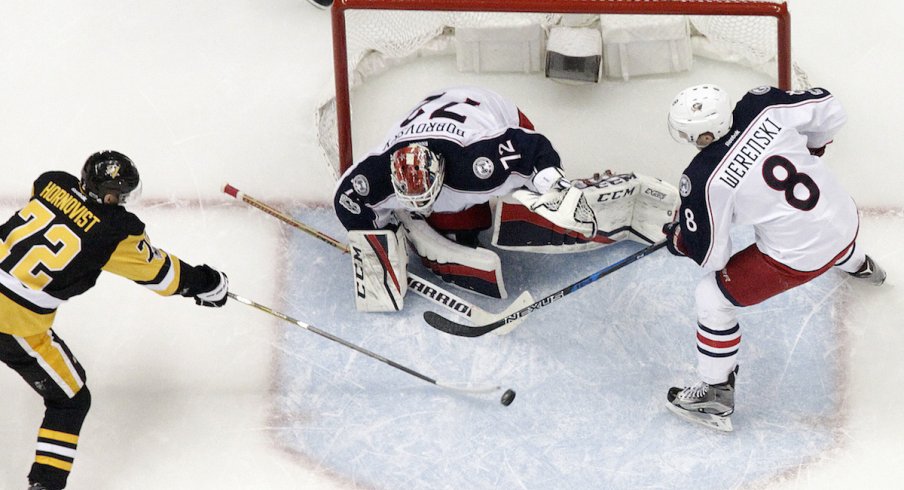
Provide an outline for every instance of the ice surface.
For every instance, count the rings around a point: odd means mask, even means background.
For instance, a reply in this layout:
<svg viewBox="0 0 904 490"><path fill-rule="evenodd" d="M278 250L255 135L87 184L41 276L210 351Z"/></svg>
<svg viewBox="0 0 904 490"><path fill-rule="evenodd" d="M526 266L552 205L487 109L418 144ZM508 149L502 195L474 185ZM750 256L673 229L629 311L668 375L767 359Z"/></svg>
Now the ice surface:
<svg viewBox="0 0 904 490"><path fill-rule="evenodd" d="M353 314L348 261L335 250L223 196L219 187L225 180L341 237L327 208L302 208L299 203L328 204L333 185L316 142L313 111L332 91L329 15L299 0L199 0L40 2L9 0L0 14L0 154L0 216L21 206L33 178L44 169L75 170L90 152L113 147L133 156L142 172L146 201L136 208L156 244L193 263L207 262L228 272L235 292L269 305L443 382L499 383L519 392L510 408L493 396L466 396L449 392L302 329L236 303L214 312L177 298L161 298L115 277L102 277L97 288L61 307L55 327L86 367L95 402L82 435L70 488L145 490L283 488L325 489L482 488L895 488L904 476L901 345L904 297L894 283L904 274L904 213L900 196L904 175L896 158L899 142L885 133L898 126L903 107L896 86L904 77L898 3L886 0L863 4L839 0L792 0L794 54L814 83L831 88L849 110L850 122L826 155L829 164L865 211L859 240L889 272L889 286L866 289L836 273L745 312L735 433L718 435L686 424L663 410L666 387L693 380L693 313L689 302L698 272L690 262L658 253L533 314L509 337L454 338L428 328L417 315L431 305L411 294L404 314ZM714 80L738 92L763 81L762 76L700 62L690 74L576 88L523 76L463 77L454 81L485 85L513 96L562 152L569 172L580 174L609 167L644 171L674 181L693 150L671 142L665 130L663 105L684 85ZM454 71L431 61L389 73L356 94L355 151L377 144L390 123L427 92L453 82ZM0 367L0 489L23 488L41 415L41 401L8 369ZM638 245L627 244L569 257L502 254L509 290L530 289L537 299L629 253ZM462 292L462 296L494 312L505 305Z"/></svg>
<svg viewBox="0 0 904 490"><path fill-rule="evenodd" d="M694 486L702 472L715 489L751 484L808 461L833 446L839 436L838 409L840 309L851 287L845 275L834 271L805 286L752 308L741 317L744 341L735 424L738 432L729 436L691 426L663 410L668 386L693 381L695 321L692 292L701 273L693 262L672 257L665 250L651 255L529 316L520 328L506 337L457 338L432 329L421 320L421 312L434 306L419 297L408 296L403 314L349 313L355 299L333 260L309 260L313 254L338 254L302 235L290 240L290 285L285 297L294 314L334 334L431 377L477 384L498 384L515 389L519 396L508 409L498 402L501 391L489 396L465 396L448 392L299 329L284 332L289 353L281 358L279 371L285 380L278 406L287 418L298 412L314 415L280 432L279 440L311 455L319 464L341 474L353 474L361 485L383 488L665 488ZM510 291L530 290L537 300L641 248L639 244L623 243L601 250L574 255L538 255L513 252L501 253ZM337 233L335 218L328 210L301 209L300 220ZM750 466L740 472L735 463L740 459ZM323 281L338 274L339 280Z"/></svg>

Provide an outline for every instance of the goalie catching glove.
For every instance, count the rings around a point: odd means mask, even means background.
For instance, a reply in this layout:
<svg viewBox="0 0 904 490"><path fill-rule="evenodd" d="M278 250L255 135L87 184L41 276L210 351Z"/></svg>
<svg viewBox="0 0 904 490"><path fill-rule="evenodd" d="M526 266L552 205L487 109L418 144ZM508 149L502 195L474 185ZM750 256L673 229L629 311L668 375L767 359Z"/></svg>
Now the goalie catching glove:
<svg viewBox="0 0 904 490"><path fill-rule="evenodd" d="M349 250L352 257L354 278L356 307L359 311L373 312L398 311L404 307L404 297L407 291L407 248L404 230L401 226L398 230L348 231Z"/></svg>

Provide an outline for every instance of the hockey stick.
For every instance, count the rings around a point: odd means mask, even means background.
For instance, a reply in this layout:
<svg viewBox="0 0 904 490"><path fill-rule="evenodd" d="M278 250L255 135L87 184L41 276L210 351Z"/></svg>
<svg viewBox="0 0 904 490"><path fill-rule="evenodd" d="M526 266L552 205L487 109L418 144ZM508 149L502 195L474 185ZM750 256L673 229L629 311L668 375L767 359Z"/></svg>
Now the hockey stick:
<svg viewBox="0 0 904 490"><path fill-rule="evenodd" d="M434 379L368 350L356 345L294 318L231 292L227 292L229 297L243 304L248 305L285 321L340 344L393 367L413 376L437 386L459 392L475 394L490 393L501 389L500 385L474 387L470 386L457 386Z"/></svg>
<svg viewBox="0 0 904 490"><path fill-rule="evenodd" d="M471 326L454 322L432 311L425 312L423 316L426 322L431 326L441 331L454 335L468 337L477 337L500 328L508 324L519 320L534 311L544 307L634 262L666 246L667 241L663 240L647 247L625 258L531 304L503 318L485 325Z"/></svg>
<svg viewBox="0 0 904 490"><path fill-rule="evenodd" d="M410 289L428 300L467 318L476 324L489 323L509 315L514 311L532 303L533 299L529 292L525 291L504 311L498 314L488 312L472 304L452 293L416 275L409 273L407 282ZM346 253L350 252L347 245L295 219L289 215L263 202L248 195L227 183L223 188L223 192L284 222Z"/></svg>

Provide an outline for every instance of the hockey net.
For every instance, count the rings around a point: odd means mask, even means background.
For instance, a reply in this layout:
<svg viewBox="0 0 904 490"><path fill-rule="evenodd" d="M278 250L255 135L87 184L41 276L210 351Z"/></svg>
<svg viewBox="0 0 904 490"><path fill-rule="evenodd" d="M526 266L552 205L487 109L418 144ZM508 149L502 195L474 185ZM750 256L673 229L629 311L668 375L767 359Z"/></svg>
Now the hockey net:
<svg viewBox="0 0 904 490"><path fill-rule="evenodd" d="M639 16L679 17L687 22L693 55L736 63L773 74L778 86L789 89L806 86L806 75L792 67L790 55L790 16L785 2L780 0L497 0L340 0L333 5L332 18L336 95L322 104L317 111L319 143L336 178L352 163L350 90L369 78L390 68L423 56L456 53L456 30L538 25L547 33L553 26L613 22Z"/></svg>

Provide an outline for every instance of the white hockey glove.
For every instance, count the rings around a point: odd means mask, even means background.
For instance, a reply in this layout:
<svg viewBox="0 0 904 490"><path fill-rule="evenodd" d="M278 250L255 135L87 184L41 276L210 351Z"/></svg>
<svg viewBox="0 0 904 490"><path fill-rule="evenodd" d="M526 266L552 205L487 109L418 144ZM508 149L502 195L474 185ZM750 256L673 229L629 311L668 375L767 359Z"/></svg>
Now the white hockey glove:
<svg viewBox="0 0 904 490"><path fill-rule="evenodd" d="M221 307L226 303L228 296L228 277L223 273L214 269L207 265L198 266L199 271L207 277L211 286L209 290L195 295L194 298L197 305L208 307Z"/></svg>
<svg viewBox="0 0 904 490"><path fill-rule="evenodd" d="M556 225L565 229L575 231L587 237L593 237L597 231L596 217L593 210L589 204L583 189L570 185L566 188L556 187L541 195L527 190L517 190L511 195L529 209Z"/></svg>
<svg viewBox="0 0 904 490"><path fill-rule="evenodd" d="M569 181L563 177L564 175L561 169L556 167L548 167L536 173L531 181L534 187L539 194L544 194L554 189L564 189L571 186Z"/></svg>
<svg viewBox="0 0 904 490"><path fill-rule="evenodd" d="M400 227L398 231L387 230L365 231L348 231L349 250L352 257L355 289L356 308L360 311L374 312L385 311L400 311L404 305L404 297L407 291L407 249L404 229Z"/></svg>

